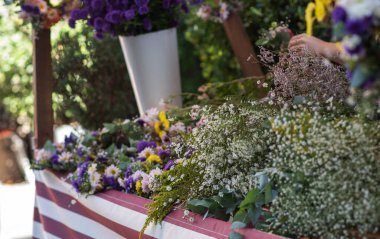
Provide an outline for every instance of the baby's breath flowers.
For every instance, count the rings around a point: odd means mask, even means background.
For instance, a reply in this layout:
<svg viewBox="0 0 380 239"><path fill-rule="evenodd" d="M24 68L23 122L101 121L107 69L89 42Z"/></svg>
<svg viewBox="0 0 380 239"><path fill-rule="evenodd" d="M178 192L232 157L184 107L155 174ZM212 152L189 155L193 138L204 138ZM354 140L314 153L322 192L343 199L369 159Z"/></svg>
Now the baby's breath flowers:
<svg viewBox="0 0 380 239"><path fill-rule="evenodd" d="M272 226L280 229L286 233L324 238L347 238L350 231L357 231L363 236L369 233L377 231L380 224L380 192L379 188L380 180L380 123L376 121L372 122L364 122L357 118L339 114L332 104L323 108L317 105L299 106L291 110L284 110L277 116L271 119L271 128L276 136L275 140L272 144L269 156L273 161L272 168L272 179L279 191L279 196L271 209L276 219ZM331 109L324 112L320 109Z"/></svg>

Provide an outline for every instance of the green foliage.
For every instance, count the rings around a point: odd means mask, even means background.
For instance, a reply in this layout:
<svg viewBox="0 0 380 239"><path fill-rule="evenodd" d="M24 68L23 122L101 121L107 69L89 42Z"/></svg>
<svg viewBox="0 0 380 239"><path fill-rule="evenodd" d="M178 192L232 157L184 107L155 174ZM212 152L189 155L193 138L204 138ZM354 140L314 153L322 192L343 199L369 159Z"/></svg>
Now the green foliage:
<svg viewBox="0 0 380 239"><path fill-rule="evenodd" d="M228 190L223 190L223 196L213 196L209 198L205 199L193 199L188 201L186 205L187 208L196 213L204 215L204 218L209 217L216 218L224 221L228 221L233 213L235 212L242 198L237 198L234 194L227 191Z"/></svg>
<svg viewBox="0 0 380 239"><path fill-rule="evenodd" d="M76 120L86 128L95 129L101 127L103 122L109 122L117 118L125 118L135 116L137 112L135 101L120 45L117 39L107 38L100 42L94 40L91 31L84 26L79 30L73 31L63 27L56 41L53 45L53 62L55 83L54 92L55 108L58 118L65 122Z"/></svg>
<svg viewBox="0 0 380 239"><path fill-rule="evenodd" d="M0 44L0 49L1 53L0 58L0 97L6 110L18 120L18 122L25 125L23 133L28 133L32 122L33 111L32 80L32 73L33 69L32 64L32 59L31 55L32 47L29 34L30 28L22 27L19 24L13 16L9 15L9 13L13 8L8 9L8 7L0 6L0 33L1 37Z"/></svg>
<svg viewBox="0 0 380 239"><path fill-rule="evenodd" d="M160 180L162 185L158 190L151 203L147 205L148 209L149 209L148 216L140 233L140 237L144 233L145 229L152 223L157 224L161 223L168 213L169 214L175 205L185 201L192 197L190 189L193 187L198 187L199 183L196 179L200 177L199 169L198 165L192 163L191 160L185 162L174 167L172 170L166 171L160 176Z"/></svg>

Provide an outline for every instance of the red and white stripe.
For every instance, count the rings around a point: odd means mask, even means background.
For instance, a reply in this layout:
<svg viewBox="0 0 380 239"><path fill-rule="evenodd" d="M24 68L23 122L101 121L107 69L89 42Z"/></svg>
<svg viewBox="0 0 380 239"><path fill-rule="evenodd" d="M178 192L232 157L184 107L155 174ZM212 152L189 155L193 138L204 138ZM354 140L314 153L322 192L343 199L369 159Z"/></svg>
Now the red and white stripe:
<svg viewBox="0 0 380 239"><path fill-rule="evenodd" d="M150 202L150 200L126 193L115 191L110 191L92 196L86 197L78 195L67 182L52 172L46 170L36 172L36 193L33 234L34 238L49 239L62 238L66 239L87 238L111 238L109 239L126 238L137 239L139 232L143 225L147 217L147 209L143 206ZM204 219L199 215L194 215L195 221L191 223L183 218L183 209L176 209L166 217L162 225L151 225L145 232L144 238L148 239L153 238L176 239L201 239L220 238L227 239L230 232L230 224L226 222L210 218ZM262 232L257 230L246 229L238 231L246 236L244 238L278 239L283 238L278 236Z"/></svg>

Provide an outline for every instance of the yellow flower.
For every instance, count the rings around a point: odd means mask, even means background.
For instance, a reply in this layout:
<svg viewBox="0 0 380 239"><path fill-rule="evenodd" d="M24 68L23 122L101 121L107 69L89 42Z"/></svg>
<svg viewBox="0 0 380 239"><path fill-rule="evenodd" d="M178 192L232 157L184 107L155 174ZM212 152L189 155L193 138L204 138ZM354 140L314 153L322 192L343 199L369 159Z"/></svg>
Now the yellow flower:
<svg viewBox="0 0 380 239"><path fill-rule="evenodd" d="M325 19L326 15L326 7L322 0L315 0L315 15L318 21L321 22Z"/></svg>
<svg viewBox="0 0 380 239"><path fill-rule="evenodd" d="M159 119L162 124L166 130L169 129L170 125L170 123L166 116L165 112L161 111L159 114Z"/></svg>
<svg viewBox="0 0 380 239"><path fill-rule="evenodd" d="M161 127L162 123L159 121L158 121L154 123L154 128L156 133L158 134L161 139L162 139L166 132L164 130L163 131Z"/></svg>
<svg viewBox="0 0 380 239"><path fill-rule="evenodd" d="M135 187L137 192L141 193L142 191L142 187L141 180L138 180L136 183Z"/></svg>
<svg viewBox="0 0 380 239"><path fill-rule="evenodd" d="M166 133L165 130L168 130L170 126L170 123L166 116L165 112L161 111L159 114L159 121L155 122L154 125L155 132L158 134L161 139L165 136Z"/></svg>
<svg viewBox="0 0 380 239"><path fill-rule="evenodd" d="M314 13L316 6L314 2L310 2L307 6L305 13L306 24L307 30L306 29L307 35L312 36L313 32L313 26L315 18L313 13Z"/></svg>
<svg viewBox="0 0 380 239"><path fill-rule="evenodd" d="M150 155L147 159L148 161L152 163L154 162L162 164L163 163L161 159L158 155L154 154Z"/></svg>

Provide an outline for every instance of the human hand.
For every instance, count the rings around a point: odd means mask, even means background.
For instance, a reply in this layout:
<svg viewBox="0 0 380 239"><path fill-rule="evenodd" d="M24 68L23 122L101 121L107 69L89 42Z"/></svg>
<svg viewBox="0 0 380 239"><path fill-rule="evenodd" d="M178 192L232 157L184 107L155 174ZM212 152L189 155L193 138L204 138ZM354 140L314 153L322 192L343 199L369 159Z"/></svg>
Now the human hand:
<svg viewBox="0 0 380 239"><path fill-rule="evenodd" d="M288 49L291 51L312 53L318 56L324 57L332 61L341 64L345 62L340 51L337 47L335 43L326 42L315 37L304 34L300 34L292 37L288 45Z"/></svg>
<svg viewBox="0 0 380 239"><path fill-rule="evenodd" d="M307 34L301 34L293 37L291 39L289 43L288 48L290 51L307 51L311 53L315 53L316 55L323 56L324 50L327 46L326 43L328 43L317 38L312 36L308 36Z"/></svg>

